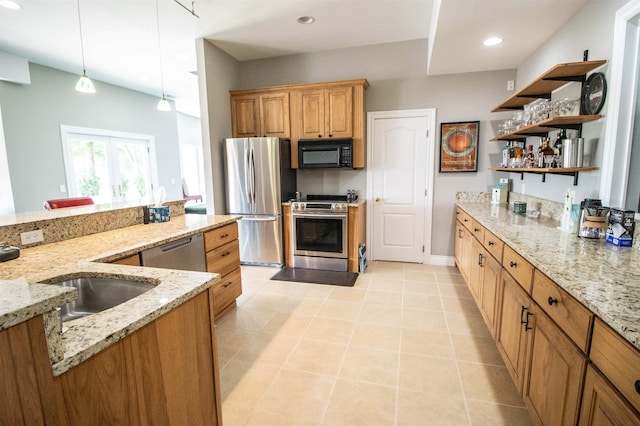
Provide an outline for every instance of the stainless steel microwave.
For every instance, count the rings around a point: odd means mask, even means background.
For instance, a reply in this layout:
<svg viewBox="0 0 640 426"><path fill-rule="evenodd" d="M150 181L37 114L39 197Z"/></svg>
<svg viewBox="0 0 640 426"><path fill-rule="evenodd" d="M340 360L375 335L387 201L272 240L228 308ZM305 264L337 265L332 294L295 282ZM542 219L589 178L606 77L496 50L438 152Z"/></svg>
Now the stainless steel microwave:
<svg viewBox="0 0 640 426"><path fill-rule="evenodd" d="M352 168L352 150L353 142L351 138L342 138L338 139L320 139L298 140L298 167L303 169L306 168Z"/></svg>

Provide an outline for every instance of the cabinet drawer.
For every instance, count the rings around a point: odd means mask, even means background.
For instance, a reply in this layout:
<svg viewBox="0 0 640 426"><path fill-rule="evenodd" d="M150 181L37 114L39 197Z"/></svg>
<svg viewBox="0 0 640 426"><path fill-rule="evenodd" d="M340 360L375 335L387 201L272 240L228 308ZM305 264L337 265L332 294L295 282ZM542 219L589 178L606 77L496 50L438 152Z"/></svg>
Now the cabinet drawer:
<svg viewBox="0 0 640 426"><path fill-rule="evenodd" d="M472 233L481 244L484 242L485 228L474 219L472 219L471 230Z"/></svg>
<svg viewBox="0 0 640 426"><path fill-rule="evenodd" d="M470 215L463 211L461 211L461 215L457 215L457 217L463 225L466 228L470 231L472 231L472 226L473 220Z"/></svg>
<svg viewBox="0 0 640 426"><path fill-rule="evenodd" d="M241 271L239 267L228 274L221 277L220 281L214 284L213 293L214 315L218 314L225 308L232 303L242 294L241 277Z"/></svg>
<svg viewBox="0 0 640 426"><path fill-rule="evenodd" d="M487 230L485 230L484 236L484 240L483 244L485 248L489 251L498 262L502 263L503 251L504 243L498 238L494 234Z"/></svg>
<svg viewBox="0 0 640 426"><path fill-rule="evenodd" d="M609 327L597 317L594 324L590 355L590 359L603 373L629 402L633 405L635 409L640 411L640 351L624 339L616 332Z"/></svg>
<svg viewBox="0 0 640 426"><path fill-rule="evenodd" d="M503 255L503 266L515 279L522 288L529 294L530 294L533 275L533 266L521 256L508 246L505 244Z"/></svg>
<svg viewBox="0 0 640 426"><path fill-rule="evenodd" d="M207 272L219 273L222 277L233 270L239 267L239 243L237 239L236 240L207 252L206 254L207 268Z"/></svg>
<svg viewBox="0 0 640 426"><path fill-rule="evenodd" d="M583 352L587 352L589 338L593 315L590 311L537 269L534 273L534 279L532 293L532 297L537 303L576 344Z"/></svg>
<svg viewBox="0 0 640 426"><path fill-rule="evenodd" d="M205 251L209 251L213 249L229 242L238 238L238 229L237 222L209 231L205 233Z"/></svg>

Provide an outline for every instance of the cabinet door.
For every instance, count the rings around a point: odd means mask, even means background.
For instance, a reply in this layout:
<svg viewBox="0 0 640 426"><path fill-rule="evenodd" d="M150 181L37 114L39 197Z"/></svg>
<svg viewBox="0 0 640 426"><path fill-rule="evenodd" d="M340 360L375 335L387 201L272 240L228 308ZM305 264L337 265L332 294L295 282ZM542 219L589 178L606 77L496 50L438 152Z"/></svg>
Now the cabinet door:
<svg viewBox="0 0 640 426"><path fill-rule="evenodd" d="M534 322L530 320L532 337L527 360L528 368L523 394L525 403L531 414L542 425L573 425L577 422L582 386L586 365L586 357L552 321L539 306L532 303L531 311Z"/></svg>
<svg viewBox="0 0 640 426"><path fill-rule="evenodd" d="M482 292L480 310L483 317L488 327L490 332L494 338L496 337L498 321L499 311L501 307L500 301L501 281L501 274L502 268L500 263L490 255L488 253L483 260L483 277Z"/></svg>
<svg viewBox="0 0 640 426"><path fill-rule="evenodd" d="M271 93L260 95L260 136L267 136L289 138L290 134L289 92L281 92L277 93Z"/></svg>
<svg viewBox="0 0 640 426"><path fill-rule="evenodd" d="M469 264L469 274L468 285L471 291L472 295L475 299L478 306L481 306L483 274L484 270L482 266L484 262L484 257L486 256L485 251L480 243L471 235L469 244L470 248L469 251L470 255L468 260Z"/></svg>
<svg viewBox="0 0 640 426"><path fill-rule="evenodd" d="M260 123L259 116L260 112L259 97L258 95L249 95L245 96L234 96L231 98L232 126L232 131L233 137L254 137L259 135L260 131Z"/></svg>
<svg viewBox="0 0 640 426"><path fill-rule="evenodd" d="M325 102L325 133L326 137L353 137L353 89L350 85L345 87L338 87L326 89Z"/></svg>
<svg viewBox="0 0 640 426"><path fill-rule="evenodd" d="M469 282L470 271L471 241L472 237L470 233L460 222L456 222L456 239L455 241L457 254L457 265L466 283Z"/></svg>
<svg viewBox="0 0 640 426"><path fill-rule="evenodd" d="M324 90L320 89L301 90L297 94L297 103L299 108L297 112L298 116L294 119L298 121L297 134L293 136L300 139L313 139L326 137L325 132L325 97Z"/></svg>
<svg viewBox="0 0 640 426"><path fill-rule="evenodd" d="M580 417L580 426L600 426L604 425L611 426L640 426L640 418L638 414L607 380L590 364L587 368Z"/></svg>
<svg viewBox="0 0 640 426"><path fill-rule="evenodd" d="M503 271L501 275L502 286L501 291L502 307L498 335L498 348L505 362L507 368L518 390L522 392L524 380L527 342L531 331L530 318L530 299L526 293L511 276Z"/></svg>

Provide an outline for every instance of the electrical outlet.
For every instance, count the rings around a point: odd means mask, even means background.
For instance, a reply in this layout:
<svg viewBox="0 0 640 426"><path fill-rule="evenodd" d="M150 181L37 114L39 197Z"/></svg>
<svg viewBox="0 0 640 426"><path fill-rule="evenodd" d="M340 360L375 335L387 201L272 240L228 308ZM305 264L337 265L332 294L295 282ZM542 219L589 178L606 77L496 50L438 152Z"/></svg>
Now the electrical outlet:
<svg viewBox="0 0 640 426"><path fill-rule="evenodd" d="M508 80L507 83L507 89L508 91L512 91L515 90L515 84L514 80Z"/></svg>
<svg viewBox="0 0 640 426"><path fill-rule="evenodd" d="M22 244L25 245L37 243L43 241L43 234L42 230L33 230L35 231L24 232L20 234Z"/></svg>

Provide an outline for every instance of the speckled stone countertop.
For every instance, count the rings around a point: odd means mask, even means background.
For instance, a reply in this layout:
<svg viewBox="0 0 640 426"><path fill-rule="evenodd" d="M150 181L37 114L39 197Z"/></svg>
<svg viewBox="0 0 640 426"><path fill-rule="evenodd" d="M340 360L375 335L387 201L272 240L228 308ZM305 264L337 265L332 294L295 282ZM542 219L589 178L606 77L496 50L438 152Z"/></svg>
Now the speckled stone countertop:
<svg viewBox="0 0 640 426"><path fill-rule="evenodd" d="M497 206L486 203L457 201L457 205L525 258L534 266L550 278L640 350L640 251L636 248L624 248L605 243L604 239L593 240L580 238L576 235L558 229L558 222L541 216L537 219L532 219L522 215L515 214L503 205Z"/></svg>
<svg viewBox="0 0 640 426"><path fill-rule="evenodd" d="M233 223L239 217L200 215L180 215L167 222L137 225L35 247L23 249L18 259L2 263L0 270L0 329L4 329L41 314L45 314L45 325L54 375L59 375L88 358L213 285L219 278L218 274L121 265L106 263L173 240ZM55 308L75 298L75 290L45 284L74 278L80 276L114 276L158 284L155 288L122 304L97 314L67 322L63 325L68 328L61 336L54 326L57 318Z"/></svg>

